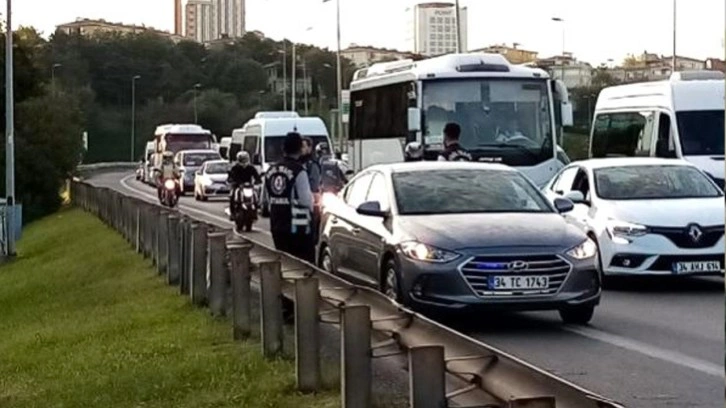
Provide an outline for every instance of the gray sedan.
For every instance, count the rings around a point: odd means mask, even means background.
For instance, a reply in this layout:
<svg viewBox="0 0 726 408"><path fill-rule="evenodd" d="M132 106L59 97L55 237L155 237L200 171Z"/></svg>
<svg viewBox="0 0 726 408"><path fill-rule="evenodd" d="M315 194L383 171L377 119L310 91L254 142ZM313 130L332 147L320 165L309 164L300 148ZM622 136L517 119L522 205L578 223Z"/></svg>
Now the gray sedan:
<svg viewBox="0 0 726 408"><path fill-rule="evenodd" d="M324 195L318 261L325 270L377 288L396 301L416 309L456 310L477 308L519 311L542 310L558 310L564 322L585 324L591 319L601 295L596 246L582 231L567 222L561 214L573 210L572 201L558 198L552 205L528 179L512 168L496 164L433 162L418 162L373 166L359 173L339 195Z"/></svg>

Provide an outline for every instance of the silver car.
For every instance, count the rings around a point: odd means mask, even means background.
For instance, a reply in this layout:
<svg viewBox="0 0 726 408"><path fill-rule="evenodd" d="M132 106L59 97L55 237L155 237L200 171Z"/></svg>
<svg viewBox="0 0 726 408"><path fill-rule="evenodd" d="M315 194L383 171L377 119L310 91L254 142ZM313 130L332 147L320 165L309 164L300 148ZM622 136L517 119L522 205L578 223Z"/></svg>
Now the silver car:
<svg viewBox="0 0 726 408"><path fill-rule="evenodd" d="M583 324L589 322L600 299L601 292L596 245L577 227L568 223L561 214L573 210L573 202L558 198L552 205L529 180L516 170L502 165L478 163L416 162L374 166L359 173L338 196L324 195L321 223L321 239L318 251L318 264L326 270L358 282L376 287L398 302L416 309L456 310L478 308L518 311L558 310L564 322Z"/></svg>

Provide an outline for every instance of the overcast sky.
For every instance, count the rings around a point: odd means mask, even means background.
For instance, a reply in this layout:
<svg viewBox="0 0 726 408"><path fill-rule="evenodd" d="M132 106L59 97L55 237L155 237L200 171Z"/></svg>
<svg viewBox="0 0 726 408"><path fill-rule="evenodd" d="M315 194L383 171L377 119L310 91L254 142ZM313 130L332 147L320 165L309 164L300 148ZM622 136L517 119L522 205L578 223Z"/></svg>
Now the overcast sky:
<svg viewBox="0 0 726 408"><path fill-rule="evenodd" d="M555 16L565 19L565 49L580 59L596 64L612 58L619 61L630 53L651 52L670 55L672 47L672 0L460 0L462 6L469 6L468 47L477 48L496 43L521 43L519 47L539 51L542 57L560 53L562 49L562 26L550 20ZM22 0L14 2L14 24L32 25L49 35L57 24L73 21L78 17L99 18L117 22L143 24L165 30L173 29L173 0ZM258 30L275 39L286 37L302 42L335 48L335 1L323 4L322 0L247 0L247 30ZM410 17L412 12L406 10L419 0L341 0L342 47L353 43L403 49L411 49ZM704 59L708 57L724 58L724 40L726 9L724 0L678 0L678 54Z"/></svg>

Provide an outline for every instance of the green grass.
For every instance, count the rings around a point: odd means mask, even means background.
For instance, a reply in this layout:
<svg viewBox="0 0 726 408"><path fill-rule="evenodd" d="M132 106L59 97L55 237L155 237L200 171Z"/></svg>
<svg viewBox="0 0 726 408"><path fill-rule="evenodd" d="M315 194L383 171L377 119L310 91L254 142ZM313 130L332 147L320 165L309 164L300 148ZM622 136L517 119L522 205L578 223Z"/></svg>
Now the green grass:
<svg viewBox="0 0 726 408"><path fill-rule="evenodd" d="M66 210L34 224L26 230L18 249L20 255L14 263L0 266L0 407L120 407L339 407L339 398L332 393L301 395L294 391L294 366L288 361L267 362L260 356L258 343L234 343L231 339L231 323L210 318L207 312L195 308L155 276L148 263L133 253L121 237L94 218L77 210Z"/></svg>

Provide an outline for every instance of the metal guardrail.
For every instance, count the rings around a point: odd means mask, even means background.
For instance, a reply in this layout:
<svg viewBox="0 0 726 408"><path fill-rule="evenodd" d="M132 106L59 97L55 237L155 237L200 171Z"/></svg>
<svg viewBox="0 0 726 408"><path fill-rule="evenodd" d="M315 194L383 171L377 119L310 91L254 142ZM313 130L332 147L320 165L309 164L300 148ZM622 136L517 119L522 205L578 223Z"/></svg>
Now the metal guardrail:
<svg viewBox="0 0 726 408"><path fill-rule="evenodd" d="M168 283L175 285L197 305L208 305L213 314L224 314L228 284L225 273L229 274L232 292L232 315L235 339L244 339L250 332L250 279L260 282L263 350L266 356L274 356L282 350L282 307L280 294L296 302L295 312L298 384L299 390L312 391L319 387L319 346L316 333L318 323L331 323L341 327L341 391L344 407L370 408L372 383L371 359L408 352L409 364L410 399L412 407L444 407L623 408L620 404L568 382L504 352L455 331L423 316L403 308L376 291L350 283L256 241L235 236L228 230L110 189L95 187L76 178L71 185L72 200L78 206L96 215L122 233L137 250L153 259L160 271L165 270ZM226 273L224 258L231 261ZM371 336L380 342L372 344Z"/></svg>

